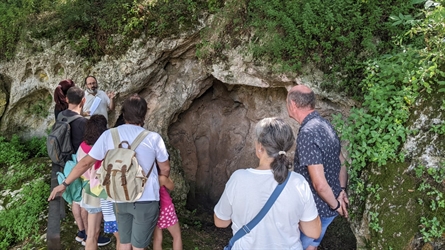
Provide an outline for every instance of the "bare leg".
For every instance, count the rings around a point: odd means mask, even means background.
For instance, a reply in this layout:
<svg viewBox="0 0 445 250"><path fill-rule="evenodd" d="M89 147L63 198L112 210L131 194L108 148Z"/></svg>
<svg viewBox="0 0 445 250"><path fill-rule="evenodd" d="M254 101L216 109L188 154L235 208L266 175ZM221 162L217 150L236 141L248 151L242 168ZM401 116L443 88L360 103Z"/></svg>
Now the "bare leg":
<svg viewBox="0 0 445 250"><path fill-rule="evenodd" d="M100 225L102 221L102 212L98 212L100 213L93 214L89 214L88 217L89 225L87 235L88 235L86 243L85 250L96 250L98 246L97 247L97 243L100 231Z"/></svg>
<svg viewBox="0 0 445 250"><path fill-rule="evenodd" d="M173 238L173 250L181 250L183 249L181 233L180 228L179 222L167 228Z"/></svg>
<svg viewBox="0 0 445 250"><path fill-rule="evenodd" d="M307 246L309 247L305 250L317 250L317 247L313 246Z"/></svg>
<svg viewBox="0 0 445 250"><path fill-rule="evenodd" d="M87 234L88 226L88 213L85 208L81 207L80 206L81 212L81 214L82 222L84 226L86 232Z"/></svg>
<svg viewBox="0 0 445 250"><path fill-rule="evenodd" d="M162 242L163 240L162 229L157 226L156 226L154 230L153 239L153 250L162 250Z"/></svg>
<svg viewBox="0 0 445 250"><path fill-rule="evenodd" d="M123 244L121 242L119 250L146 250L143 248L137 248L132 246L131 243Z"/></svg>
<svg viewBox="0 0 445 250"><path fill-rule="evenodd" d="M81 214L81 209L80 205L74 202L72 204L72 212L76 223L79 231L85 230L86 228L83 222Z"/></svg>
<svg viewBox="0 0 445 250"><path fill-rule="evenodd" d="M116 239L116 250L120 250L120 242L119 233L117 232L115 232L113 233Z"/></svg>

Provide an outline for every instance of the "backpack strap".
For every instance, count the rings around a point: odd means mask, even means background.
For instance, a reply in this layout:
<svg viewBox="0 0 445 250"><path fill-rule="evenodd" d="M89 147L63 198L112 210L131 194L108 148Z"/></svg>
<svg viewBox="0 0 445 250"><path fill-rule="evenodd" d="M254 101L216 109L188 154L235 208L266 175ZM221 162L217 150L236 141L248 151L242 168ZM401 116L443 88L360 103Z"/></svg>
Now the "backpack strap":
<svg viewBox="0 0 445 250"><path fill-rule="evenodd" d="M148 178L152 171L154 166L155 166L156 160L157 159L155 159L152 165L152 166L149 171L147 175L145 176Z"/></svg>
<svg viewBox="0 0 445 250"><path fill-rule="evenodd" d="M63 121L63 119L66 119L66 122L70 123L75 120L83 116L79 115L81 114L77 114L73 116L69 116L69 117L64 115L61 113L59 113L57 117L58 122L59 121Z"/></svg>
<svg viewBox="0 0 445 250"><path fill-rule="evenodd" d="M117 128L114 128L110 129L112 136L113 140L114 148L118 148L120 143L120 139L119 134Z"/></svg>
<svg viewBox="0 0 445 250"><path fill-rule="evenodd" d="M145 138L150 132L150 131L143 129L145 130L141 132L135 139L131 145L131 149L134 150L137 148L137 147Z"/></svg>
<svg viewBox="0 0 445 250"><path fill-rule="evenodd" d="M129 145L129 148L133 150L135 150L137 146L141 143L150 132L150 131L144 129L135 139L131 145ZM119 135L117 128L113 128L111 129L110 130L112 135L114 147L117 148L118 148L121 143ZM126 142L125 140L124 142L128 144L127 140Z"/></svg>

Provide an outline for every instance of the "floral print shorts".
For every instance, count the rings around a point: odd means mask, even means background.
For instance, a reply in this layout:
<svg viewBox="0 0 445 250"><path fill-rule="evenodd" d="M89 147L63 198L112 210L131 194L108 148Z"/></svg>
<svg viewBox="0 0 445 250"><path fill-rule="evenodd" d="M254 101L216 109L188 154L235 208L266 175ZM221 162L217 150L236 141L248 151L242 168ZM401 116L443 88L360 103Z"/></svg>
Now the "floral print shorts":
<svg viewBox="0 0 445 250"><path fill-rule="evenodd" d="M169 227L177 223L178 222L178 218L176 214L175 209L173 204L170 205L161 209L157 225L159 228L164 229Z"/></svg>
<svg viewBox="0 0 445 250"><path fill-rule="evenodd" d="M107 233L113 233L118 232L118 228L117 223L116 221L107 221L105 222L104 223L104 232Z"/></svg>

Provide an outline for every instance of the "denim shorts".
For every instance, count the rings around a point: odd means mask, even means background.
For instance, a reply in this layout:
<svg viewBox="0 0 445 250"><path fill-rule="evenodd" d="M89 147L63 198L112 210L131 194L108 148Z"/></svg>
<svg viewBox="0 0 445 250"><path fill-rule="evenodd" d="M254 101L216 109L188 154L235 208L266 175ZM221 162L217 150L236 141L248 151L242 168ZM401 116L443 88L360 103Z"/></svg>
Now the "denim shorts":
<svg viewBox="0 0 445 250"><path fill-rule="evenodd" d="M300 233L300 239L302 243L303 247L303 249L305 249L309 246L313 246L318 247L320 244L323 238L328 227L336 217L337 216L334 216L330 217L320 217L321 223L321 234L319 238L318 239L314 239L307 236L303 234L303 232Z"/></svg>
<svg viewBox="0 0 445 250"><path fill-rule="evenodd" d="M80 206L85 209L88 213L89 214L94 214L98 213L102 211L101 207L96 207L86 204L83 199L82 199L80 203Z"/></svg>

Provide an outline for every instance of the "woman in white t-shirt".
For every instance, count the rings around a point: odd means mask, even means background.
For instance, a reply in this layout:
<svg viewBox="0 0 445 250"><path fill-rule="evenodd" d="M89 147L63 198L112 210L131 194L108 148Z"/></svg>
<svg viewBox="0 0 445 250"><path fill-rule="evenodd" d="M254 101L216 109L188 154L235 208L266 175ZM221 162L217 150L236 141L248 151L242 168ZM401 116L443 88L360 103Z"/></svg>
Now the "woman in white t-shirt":
<svg viewBox="0 0 445 250"><path fill-rule="evenodd" d="M308 183L301 175L289 170L290 162L286 152L290 150L294 141L294 137L291 127L280 118L265 118L256 125L255 132L256 141L255 143L256 155L259 159L259 164L256 168L240 169L234 172L228 181L221 197L214 209L214 219L216 227L228 227L232 222L232 230L234 234L255 217L269 198L277 185L285 180L288 174L291 175L284 189L262 220L248 233L235 242L232 249L284 249L301 250L300 230L314 238L320 237L321 226L313 196Z"/></svg>

